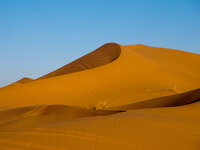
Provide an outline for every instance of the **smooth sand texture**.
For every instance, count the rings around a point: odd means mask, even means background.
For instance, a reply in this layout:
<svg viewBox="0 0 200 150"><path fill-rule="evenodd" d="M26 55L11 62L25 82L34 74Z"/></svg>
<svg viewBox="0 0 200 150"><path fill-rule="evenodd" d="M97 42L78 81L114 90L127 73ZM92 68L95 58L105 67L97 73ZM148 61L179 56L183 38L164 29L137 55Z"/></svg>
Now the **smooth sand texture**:
<svg viewBox="0 0 200 150"><path fill-rule="evenodd" d="M100 149L111 150L131 149L148 150L167 150L171 149L175 150L179 149L184 150L200 150L200 123L199 119L200 113L200 55L177 50L153 47L142 45L132 45L124 46L113 43L109 43L104 45L93 52L59 69L30 82L25 82L22 79L20 86L12 86L12 88L4 88L0 90L0 148L8 150L24 150L28 149L33 150L62 150L66 149L75 150L83 149L94 150Z"/></svg>

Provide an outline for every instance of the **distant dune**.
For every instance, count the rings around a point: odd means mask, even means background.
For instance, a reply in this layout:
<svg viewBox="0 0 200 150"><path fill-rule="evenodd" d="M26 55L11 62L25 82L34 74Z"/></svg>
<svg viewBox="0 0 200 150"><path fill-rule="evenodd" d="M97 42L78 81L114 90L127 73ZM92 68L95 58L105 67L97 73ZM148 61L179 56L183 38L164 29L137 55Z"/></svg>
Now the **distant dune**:
<svg viewBox="0 0 200 150"><path fill-rule="evenodd" d="M13 86L20 85L34 81L34 80L30 78L25 77L19 80L4 87L1 89L11 87Z"/></svg>
<svg viewBox="0 0 200 150"><path fill-rule="evenodd" d="M27 77L23 78L16 82L14 83L21 83L22 84L27 83L33 81L33 79L29 78L25 78Z"/></svg>
<svg viewBox="0 0 200 150"><path fill-rule="evenodd" d="M88 54L68 64L37 79L24 78L0 90L0 149L14 150L62 150L66 149L75 150L83 149L94 150L123 150L121 149L130 150L136 149L141 150L178 150L199 150L200 146L199 142L200 138L200 122L198 118L200 114L200 55L173 49L161 48L142 45L127 45L125 46L114 43L108 43Z"/></svg>

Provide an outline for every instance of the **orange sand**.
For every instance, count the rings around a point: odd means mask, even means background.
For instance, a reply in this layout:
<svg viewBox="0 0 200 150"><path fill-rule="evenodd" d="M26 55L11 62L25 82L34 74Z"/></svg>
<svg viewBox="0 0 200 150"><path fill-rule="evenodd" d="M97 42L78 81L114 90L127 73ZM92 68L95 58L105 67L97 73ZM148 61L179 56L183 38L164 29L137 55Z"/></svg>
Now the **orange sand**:
<svg viewBox="0 0 200 150"><path fill-rule="evenodd" d="M124 46L114 43L110 43L104 45L91 53L82 57L75 61L35 80L26 78L12 84L18 86L10 86L0 89L0 96L1 101L0 110L0 149L17 150L62 150L66 149L75 150L83 149L94 150L100 149L111 150L133 149L142 150L170 150L175 150L179 149L184 150L200 150L200 122L198 118L200 114L200 74L200 55L177 50L153 47L142 45L132 45Z"/></svg>

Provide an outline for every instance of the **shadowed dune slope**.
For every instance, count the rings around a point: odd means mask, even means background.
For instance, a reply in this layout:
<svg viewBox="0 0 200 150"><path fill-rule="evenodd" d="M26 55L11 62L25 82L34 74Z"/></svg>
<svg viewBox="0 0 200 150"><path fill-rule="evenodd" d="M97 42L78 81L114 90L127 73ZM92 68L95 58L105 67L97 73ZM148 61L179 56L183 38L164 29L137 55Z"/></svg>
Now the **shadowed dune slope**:
<svg viewBox="0 0 200 150"><path fill-rule="evenodd" d="M150 108L167 107L174 107L184 105L190 104L195 102L200 101L200 89L196 89L191 91L179 94L167 96L153 99L147 100L140 102L135 103L126 105L113 108L109 108L112 110L122 110L139 109Z"/></svg>
<svg viewBox="0 0 200 150"><path fill-rule="evenodd" d="M95 64L97 60L101 61L103 56L104 57L111 62L94 68L71 73L59 75L41 80L37 80L23 85L24 86L16 86L11 89L0 90L0 99L4 99L1 102L1 109L20 107L24 107L34 105L53 105L57 104L84 107L96 107L107 108L114 107L141 102L145 100L182 93L192 90L200 88L200 72L199 68L200 64L200 55L176 50L152 47L141 45L133 45L123 46L115 44L106 44L97 50L99 54L104 53L115 51L115 57L106 57L107 55L101 55L95 59L91 59L91 61L85 61L90 63ZM85 59L80 62L83 63Z"/></svg>
<svg viewBox="0 0 200 150"><path fill-rule="evenodd" d="M10 87L14 86L28 83L34 81L34 79L29 78L25 77L19 80L4 87L2 89L9 87Z"/></svg>
<svg viewBox="0 0 200 150"><path fill-rule="evenodd" d="M16 82L14 83L19 83L23 84L28 83L32 81L33 81L33 79L25 77L26 78L23 78Z"/></svg>
<svg viewBox="0 0 200 150"><path fill-rule="evenodd" d="M57 76L70 73L82 71L88 69L94 68L111 62L118 58L120 56L121 50L120 46L117 44L113 43L109 43L104 45L92 52L70 63L58 69L39 78L40 79L42 79Z"/></svg>

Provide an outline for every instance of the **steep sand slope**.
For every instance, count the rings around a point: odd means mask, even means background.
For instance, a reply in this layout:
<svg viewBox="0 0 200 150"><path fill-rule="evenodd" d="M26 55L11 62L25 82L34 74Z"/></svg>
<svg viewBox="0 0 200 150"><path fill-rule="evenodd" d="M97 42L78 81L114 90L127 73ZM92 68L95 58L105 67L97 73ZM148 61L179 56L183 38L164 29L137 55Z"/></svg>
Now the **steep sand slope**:
<svg viewBox="0 0 200 150"><path fill-rule="evenodd" d="M119 57L113 61L105 65L82 71L39 80L15 87L10 90L0 90L0 98L4 100L0 103L2 108L21 107L32 105L49 105L53 104L70 105L84 107L108 107L112 107L124 105L164 96L171 95L199 88L200 86L200 72L199 68L200 64L200 55L174 50L156 48L140 45L136 45L132 46L120 46L121 52ZM115 47L116 44L108 44L109 46L104 45L104 47ZM160 59L159 60L159 56L164 58Z"/></svg>
<svg viewBox="0 0 200 150"><path fill-rule="evenodd" d="M104 45L92 52L62 67L57 70L47 74L39 78L40 79L42 79L57 76L70 73L77 72L93 68L103 65L104 65L113 61L119 57L121 52L121 49L119 45L114 43L109 43Z"/></svg>

